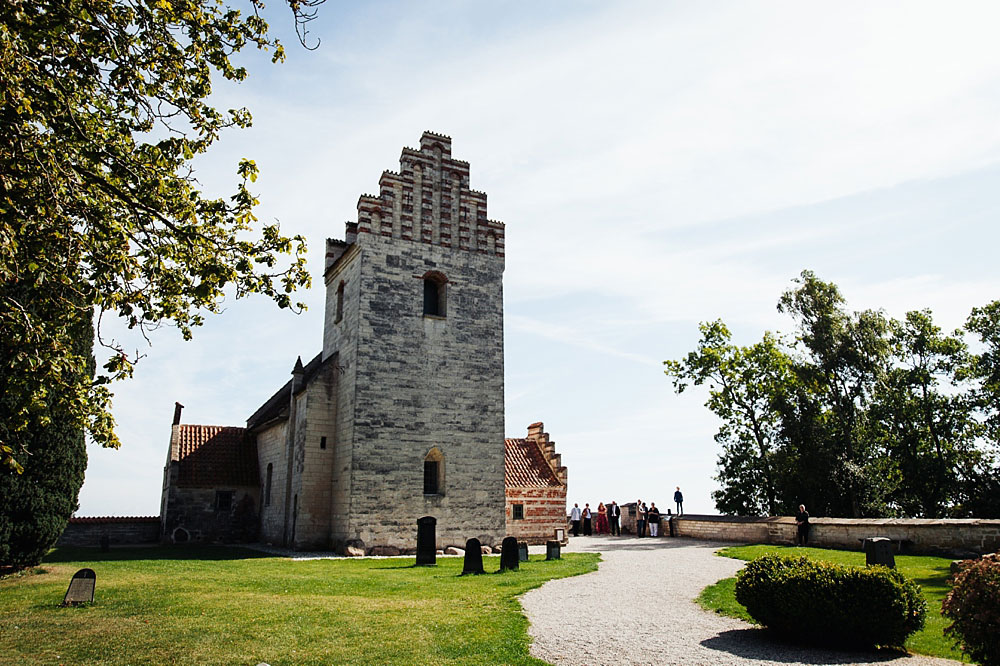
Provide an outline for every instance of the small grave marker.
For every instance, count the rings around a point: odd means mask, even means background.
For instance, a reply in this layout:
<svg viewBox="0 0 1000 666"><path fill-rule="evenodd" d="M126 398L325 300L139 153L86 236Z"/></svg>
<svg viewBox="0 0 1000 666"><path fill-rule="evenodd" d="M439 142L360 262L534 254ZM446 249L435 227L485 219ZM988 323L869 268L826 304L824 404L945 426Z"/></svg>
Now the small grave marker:
<svg viewBox="0 0 1000 666"><path fill-rule="evenodd" d="M68 606L83 603L92 603L94 599L94 595L96 582L96 574L92 569L86 568L76 572L72 578L62 604L64 606Z"/></svg>
<svg viewBox="0 0 1000 666"><path fill-rule="evenodd" d="M518 553L520 562L527 562L529 559L529 555L528 544L525 542L518 542Z"/></svg>
<svg viewBox="0 0 1000 666"><path fill-rule="evenodd" d="M436 518L428 515L417 520L418 529L417 542L416 566L436 566Z"/></svg>
<svg viewBox="0 0 1000 666"><path fill-rule="evenodd" d="M476 538L471 538L467 540L462 575L473 574L484 574L481 542Z"/></svg>
<svg viewBox="0 0 1000 666"><path fill-rule="evenodd" d="M891 540L885 537L871 537L863 540L863 547L866 554L866 566L880 565L895 569L895 564L892 549L892 544Z"/></svg>
<svg viewBox="0 0 1000 666"><path fill-rule="evenodd" d="M500 571L511 570L518 570L519 566L519 547L516 537L508 536L503 539L501 547Z"/></svg>
<svg viewBox="0 0 1000 666"><path fill-rule="evenodd" d="M561 555L561 543L557 540L551 540L546 542L546 561L560 559Z"/></svg>

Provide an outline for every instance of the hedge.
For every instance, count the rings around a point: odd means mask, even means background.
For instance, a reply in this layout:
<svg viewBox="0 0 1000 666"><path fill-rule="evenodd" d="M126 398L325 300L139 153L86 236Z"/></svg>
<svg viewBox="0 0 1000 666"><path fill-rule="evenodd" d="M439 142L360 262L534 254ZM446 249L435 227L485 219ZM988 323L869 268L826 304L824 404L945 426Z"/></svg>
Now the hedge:
<svg viewBox="0 0 1000 666"><path fill-rule="evenodd" d="M897 571L883 567L851 567L786 556L766 555L748 563L738 575L735 588L737 600L757 622L785 637L808 643L847 645L854 647L887 646L902 646L908 636L922 628L926 614L926 603L918 586Z"/></svg>

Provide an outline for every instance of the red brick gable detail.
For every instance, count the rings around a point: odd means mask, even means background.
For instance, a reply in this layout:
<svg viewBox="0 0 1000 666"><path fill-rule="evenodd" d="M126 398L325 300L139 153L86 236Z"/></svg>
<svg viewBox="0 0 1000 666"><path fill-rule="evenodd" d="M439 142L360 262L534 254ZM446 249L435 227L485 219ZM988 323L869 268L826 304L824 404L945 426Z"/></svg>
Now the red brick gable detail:
<svg viewBox="0 0 1000 666"><path fill-rule="evenodd" d="M561 455L555 452L555 445L544 431L544 425L540 422L529 425L527 437L522 439L511 438L505 439L505 472L506 522L507 534L532 543L541 543L554 538L556 528L566 529L567 468L561 464ZM520 518L515 521L513 508L514 504L521 505Z"/></svg>
<svg viewBox="0 0 1000 666"><path fill-rule="evenodd" d="M246 428L181 424L173 426L170 462L178 462L177 486L210 488L231 487L256 487L259 483L256 448L254 440L247 436Z"/></svg>

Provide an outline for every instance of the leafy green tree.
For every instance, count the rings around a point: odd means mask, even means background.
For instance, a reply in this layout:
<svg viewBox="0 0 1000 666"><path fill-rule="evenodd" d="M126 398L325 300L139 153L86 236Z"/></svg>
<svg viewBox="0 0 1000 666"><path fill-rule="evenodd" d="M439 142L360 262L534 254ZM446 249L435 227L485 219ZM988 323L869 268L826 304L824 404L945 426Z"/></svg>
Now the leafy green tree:
<svg viewBox="0 0 1000 666"><path fill-rule="evenodd" d="M884 453L900 471L900 481L891 500L906 516L943 517L956 502L962 471L974 465L979 454L976 448L976 430L970 400L957 379L958 370L967 364L967 346L960 337L944 335L933 322L931 313L926 310L907 313L904 321L890 321L893 362L871 408L873 419L879 422L884 433Z"/></svg>
<svg viewBox="0 0 1000 666"><path fill-rule="evenodd" d="M983 443L980 449L980 459L973 464L964 476L964 491L961 506L963 514L986 518L1000 518L1000 431L1000 301L994 301L984 306L973 309L965 324L965 331L975 336L976 353L970 354L968 364L958 372L961 377L972 382L971 399L981 422Z"/></svg>
<svg viewBox="0 0 1000 666"><path fill-rule="evenodd" d="M831 467L823 472L843 491L830 496L829 512L834 515L860 516L881 514L887 509L883 471L870 437L867 409L876 387L886 371L889 354L887 319L879 312L867 311L852 314L845 309L846 302L836 285L819 280L811 271L803 271L796 282L799 286L784 293L779 301L778 311L789 313L797 319L800 356L794 363L794 370L801 385L809 388L800 398L816 401L815 406L796 412L820 420L809 429L816 439L794 442L799 447L818 446L836 454ZM785 429L789 435L804 429L799 425Z"/></svg>
<svg viewBox="0 0 1000 666"><path fill-rule="evenodd" d="M252 120L247 109L218 110L208 103L214 76L241 82L248 73L231 58L248 44L271 52L277 62L284 52L259 13L260 0L248 0L247 14L210 0L6 0L0 6L0 247L0 346L4 349L0 379L6 407L0 421L0 464L17 472L32 453L34 427L49 427L57 414L60 428L83 428L102 446L119 446L110 412L110 381L130 376L136 357L100 334L102 317L113 314L144 334L161 324L173 324L188 338L207 312L217 312L226 292L241 297L257 291L273 299L281 308L298 308L289 294L309 283L303 238L282 236L277 224L259 226L253 211L257 201L248 187L258 173L253 160L240 160L235 191L228 199L203 195L194 177L193 162L229 127L247 127ZM89 354L77 353L78 321L96 316L98 340L112 351L98 377L86 371ZM317 0L286 0L302 25Z"/></svg>
<svg viewBox="0 0 1000 666"><path fill-rule="evenodd" d="M723 488L712 493L719 511L741 515L773 515L779 507L775 461L780 420L775 404L795 380L789 369L789 359L773 334L766 333L761 341L748 347L732 345L730 330L720 321L700 325L701 337L696 350L688 354L683 361L664 361L665 373L672 378L676 393L682 393L690 383L708 386L709 396L706 406L720 418L721 424L715 439L722 447L717 478Z"/></svg>
<svg viewBox="0 0 1000 666"><path fill-rule="evenodd" d="M1000 299L980 308L974 308L966 321L965 330L977 337L978 352L971 357L968 367L964 371L963 375L977 383L974 394L977 408L983 416L986 437L995 445L1000 445Z"/></svg>
<svg viewBox="0 0 1000 666"><path fill-rule="evenodd" d="M21 474L6 470L0 471L0 570L15 570L37 564L59 537L77 506L77 497L83 482L87 459L84 432L58 407L59 401L50 401L51 406L33 412L26 433L20 435L31 455L25 457ZM68 325L73 352L78 357L84 381L92 377L94 364L90 354L93 342L93 330L90 318L83 310L74 310L65 314L76 317ZM0 411L7 414L11 409L10 396L0 393ZM0 350L0 358L6 361L7 350ZM1 286L0 293L11 290L8 286Z"/></svg>

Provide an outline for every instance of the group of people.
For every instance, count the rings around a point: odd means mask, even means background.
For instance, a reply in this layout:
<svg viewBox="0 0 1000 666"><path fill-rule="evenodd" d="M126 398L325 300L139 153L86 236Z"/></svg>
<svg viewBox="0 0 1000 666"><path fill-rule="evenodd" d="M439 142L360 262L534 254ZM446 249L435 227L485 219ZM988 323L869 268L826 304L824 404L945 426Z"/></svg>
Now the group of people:
<svg viewBox="0 0 1000 666"><path fill-rule="evenodd" d="M587 502L582 509L576 503L570 513L573 536L579 536L581 532L585 536L597 534L621 535L621 507L614 500L607 505L601 501L595 513ZM641 499L636 501L636 534L640 537L650 536L654 537L658 536L662 513L652 501L648 507ZM674 500L678 516L683 514L683 495L678 485L674 494Z"/></svg>
<svg viewBox="0 0 1000 666"><path fill-rule="evenodd" d="M572 532L574 536L579 536L582 528L583 535L601 534L620 535L620 524L621 510L618 504L613 501L606 506L602 501L599 505L595 515L587 502L582 510L576 503L570 513L570 518L572 525Z"/></svg>

